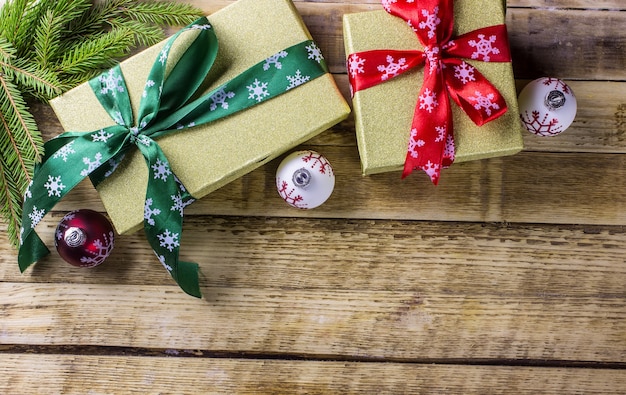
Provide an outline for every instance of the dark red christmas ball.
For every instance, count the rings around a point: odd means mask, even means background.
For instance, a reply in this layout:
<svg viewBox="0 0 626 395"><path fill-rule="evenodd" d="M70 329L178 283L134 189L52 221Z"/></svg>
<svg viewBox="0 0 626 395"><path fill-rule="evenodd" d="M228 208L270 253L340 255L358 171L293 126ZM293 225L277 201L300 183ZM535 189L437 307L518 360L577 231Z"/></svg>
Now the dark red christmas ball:
<svg viewBox="0 0 626 395"><path fill-rule="evenodd" d="M110 254L114 245L114 234L112 225L106 217L100 213L89 209L80 209L71 212L64 216L58 225L55 234L55 246L60 256L66 261L72 265L80 267L93 267L102 263Z"/></svg>

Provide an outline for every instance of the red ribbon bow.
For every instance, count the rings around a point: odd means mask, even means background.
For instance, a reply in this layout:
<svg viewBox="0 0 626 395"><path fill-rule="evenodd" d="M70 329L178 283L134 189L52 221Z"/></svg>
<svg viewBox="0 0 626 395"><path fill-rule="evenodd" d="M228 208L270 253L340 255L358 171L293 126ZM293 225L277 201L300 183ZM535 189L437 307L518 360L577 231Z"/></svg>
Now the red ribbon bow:
<svg viewBox="0 0 626 395"><path fill-rule="evenodd" d="M347 64L352 92L363 90L388 80L424 64L424 81L421 88L412 123L409 144L402 177L406 177L415 169L421 169L427 173L434 184L438 183L441 169L451 166L455 156L451 107L449 98L455 101L476 125L480 126L503 115L507 110L506 102L498 90L474 67L461 58L487 62L511 62L506 26L502 24L478 29L451 39L454 23L453 0L382 0L383 6L387 12L405 20L424 46L424 50L374 50L350 54Z"/></svg>

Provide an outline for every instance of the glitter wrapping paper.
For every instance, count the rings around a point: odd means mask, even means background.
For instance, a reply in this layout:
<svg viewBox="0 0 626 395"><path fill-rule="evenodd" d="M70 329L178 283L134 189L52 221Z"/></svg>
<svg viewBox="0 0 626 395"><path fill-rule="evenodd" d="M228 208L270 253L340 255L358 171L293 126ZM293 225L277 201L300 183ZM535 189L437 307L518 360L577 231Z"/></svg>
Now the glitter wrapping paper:
<svg viewBox="0 0 626 395"><path fill-rule="evenodd" d="M301 143L326 130L346 118L351 110L329 73L287 93L244 111L212 123L161 137L157 140L168 158L174 172L194 197L200 198L262 165ZM285 48L311 38L297 11L290 0L239 0L208 17L218 37L219 49L216 61L206 81L212 81L206 92L226 82L262 60ZM124 234L139 230L143 224L144 203L148 172L143 156L136 150L125 158L114 174L98 186L99 195L118 233ZM72 131L93 131L113 124L88 85L84 84L51 101L52 106L65 130ZM147 49L121 63L133 107L137 111L148 73L164 42ZM187 45L174 48L171 57L179 57Z"/></svg>
<svg viewBox="0 0 626 395"><path fill-rule="evenodd" d="M398 170L402 169L406 157L411 125L423 77L423 67L356 93L353 99L356 132L362 167L362 171L365 175ZM523 149L522 128L519 120L517 98L512 67L512 63L488 63L464 59L478 69L501 93L507 102L508 110L503 116L480 127L476 126L471 120L456 104L452 103L456 157L455 163L514 154ZM380 49L414 50L423 48L416 35L405 21L381 10L344 15L344 38L347 57L351 53ZM484 27L505 23L505 6L502 0L454 1L455 23L453 37Z"/></svg>

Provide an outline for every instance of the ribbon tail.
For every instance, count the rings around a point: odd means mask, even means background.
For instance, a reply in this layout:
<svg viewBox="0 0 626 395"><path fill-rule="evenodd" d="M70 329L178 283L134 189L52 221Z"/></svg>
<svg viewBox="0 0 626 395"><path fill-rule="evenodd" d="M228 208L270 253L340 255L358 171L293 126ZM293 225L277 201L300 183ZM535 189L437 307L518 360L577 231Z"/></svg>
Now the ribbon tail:
<svg viewBox="0 0 626 395"><path fill-rule="evenodd" d="M199 285L199 264L191 262L178 261L178 278L176 279L178 284L183 291L192 296L199 298L203 297L202 296Z"/></svg>
<svg viewBox="0 0 626 395"><path fill-rule="evenodd" d="M22 245L19 250L18 255L18 264L19 268L22 273L31 265L49 254L50 252L35 231L27 233L29 234L22 240Z"/></svg>
<svg viewBox="0 0 626 395"><path fill-rule="evenodd" d="M446 67L444 70L445 80L449 94L453 101L459 105L463 110L476 125L481 126L503 115L507 110L507 105L505 100L499 91L487 78L482 75L478 69L461 59L444 59Z"/></svg>
<svg viewBox="0 0 626 395"><path fill-rule="evenodd" d="M433 184L438 185L441 169L449 166L454 159L454 144L452 138L452 117L449 97L444 87L443 76L440 71L432 69L425 79L424 84L421 89L414 115L404 167L402 178L407 177L413 170L420 169L427 173Z"/></svg>
<svg viewBox="0 0 626 395"><path fill-rule="evenodd" d="M144 211L144 229L148 240L157 258L184 292L190 295L200 298L201 294L199 284L198 267L197 263L183 262L179 261L179 253L181 241L184 208L194 200L171 170L167 158L156 142L145 135L143 140L137 144L145 159L149 170Z"/></svg>

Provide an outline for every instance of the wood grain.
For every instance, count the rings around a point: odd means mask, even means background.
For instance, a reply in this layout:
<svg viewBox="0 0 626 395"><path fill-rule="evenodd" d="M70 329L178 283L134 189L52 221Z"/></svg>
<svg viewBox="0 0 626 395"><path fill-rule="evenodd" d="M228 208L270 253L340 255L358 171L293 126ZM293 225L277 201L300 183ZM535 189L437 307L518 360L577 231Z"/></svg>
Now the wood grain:
<svg viewBox="0 0 626 395"><path fill-rule="evenodd" d="M626 269L623 264L626 251L624 227L496 224L439 222L248 217L225 217L191 216L185 224L182 255L201 264L204 286L235 288L326 289L330 290L415 291L427 287L431 292L480 295L539 296L544 295L625 297ZM106 264L91 270L70 267L56 254L52 254L23 275L19 273L11 250L2 251L0 265L0 277L9 282L75 283L142 285L175 285L152 255L142 232L131 236L118 237L112 257ZM60 219L58 215L49 219L40 234L44 241L51 241L55 224Z"/></svg>
<svg viewBox="0 0 626 395"><path fill-rule="evenodd" d="M28 284L0 283L0 292L4 294L0 338L3 344L93 345L150 348L157 344L166 349L195 349L216 351L296 355L325 360L337 355L368 359L384 359L396 361L492 359L514 359L611 362L622 361L626 351L626 323L623 319L623 297L545 295L462 295L451 293L431 293L427 290L411 291L340 290L203 287L204 300L192 300L173 286L132 286L93 284Z"/></svg>
<svg viewBox="0 0 626 395"><path fill-rule="evenodd" d="M0 390L8 394L17 387L29 394L61 393L66 394L175 394L292 393L323 394L329 393L424 394L458 393L469 394L485 394L511 392L522 395L575 393L580 394L619 394L626 385L626 377L620 371L605 369L584 369L482 366L358 363L343 362L176 358L158 358L56 355L22 355L8 354L0 357Z"/></svg>
<svg viewBox="0 0 626 395"><path fill-rule="evenodd" d="M151 358L51 355L21 355L7 354L0 362L0 389L7 393L16 388L24 389L29 394L57 393L70 394L83 394L87 391L93 394L113 393L120 394L175 394L293 393L322 394L326 393L429 394L452 393L477 394L495 393L494 388L504 388L517 394L556 394L571 393L584 394L601 392L606 395L622 393L618 390L626 385L625 376L616 370L600 369L594 370L554 368L549 369L479 366L359 363L262 360L174 358ZM280 382L272 380L276 375L282 378ZM107 378L116 376L114 384Z"/></svg>
<svg viewBox="0 0 626 395"><path fill-rule="evenodd" d="M623 301L625 297L624 232L622 228L582 227L512 226L406 222L244 218L207 219L193 216L186 234L206 234L206 239L187 240L183 245L183 255L202 264L204 301L194 301L181 294L156 261L139 235L118 245L110 263L92 271L67 268L58 258L40 264L26 276L8 272L6 263L2 264L4 280L41 282L45 284L0 284L2 315L0 323L0 344L57 344L146 347L156 344L166 348L305 355L322 358L345 354L352 357L398 359L532 359L570 361L623 361L626 345ZM313 261L309 251L299 249L304 239L317 252ZM233 335L222 335L223 328L232 328Z"/></svg>

